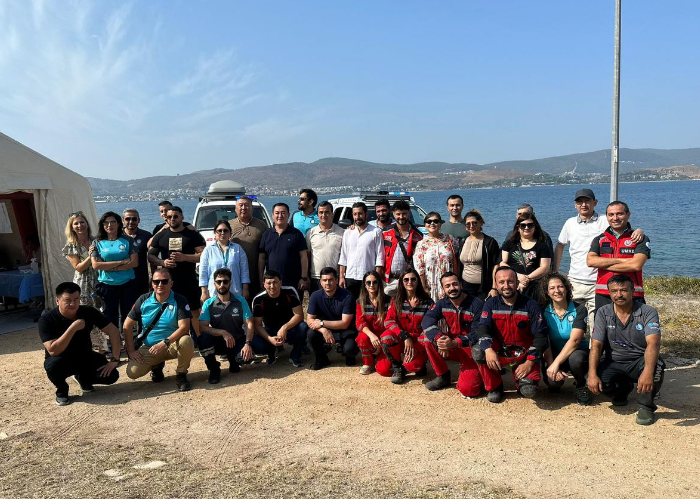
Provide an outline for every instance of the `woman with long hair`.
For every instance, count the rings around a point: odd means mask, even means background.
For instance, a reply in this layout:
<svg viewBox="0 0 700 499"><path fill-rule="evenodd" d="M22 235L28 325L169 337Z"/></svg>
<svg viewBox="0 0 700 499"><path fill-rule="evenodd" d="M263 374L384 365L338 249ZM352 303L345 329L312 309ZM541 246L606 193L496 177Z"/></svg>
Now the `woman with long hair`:
<svg viewBox="0 0 700 499"><path fill-rule="evenodd" d="M386 330L381 336L382 348L386 357L376 363L376 371L383 376L391 376L392 383L397 384L403 383L407 372L413 372L420 376L426 375L427 354L423 345L419 343L418 339L423 333L421 322L425 314L434 304L433 300L423 287L418 271L410 269L401 274L398 281L397 292L388 309L384 325Z"/></svg>
<svg viewBox="0 0 700 499"><path fill-rule="evenodd" d="M424 224L429 234L417 243L413 259L413 264L420 277L422 288L426 290L435 302L445 296L439 280L444 273L450 271L454 272L458 271L458 242L453 236L441 233L441 228L444 221L438 212L430 212L424 218Z"/></svg>
<svg viewBox="0 0 700 499"><path fill-rule="evenodd" d="M199 284L201 288L201 302L203 303L212 296L216 295L213 273L220 268L228 268L231 272L231 292L243 296L246 300L250 300L249 292L250 278L247 256L240 245L231 241L232 230L228 220L217 220L215 227L215 240L213 244L206 246L200 257L199 278Z"/></svg>
<svg viewBox="0 0 700 499"><path fill-rule="evenodd" d="M100 308L103 304L95 292L95 286L97 282L97 273L92 267L90 255L94 242L89 223L83 212L79 211L70 214L65 229L66 242L62 250L63 254L74 269L73 282L81 287L80 304Z"/></svg>
<svg viewBox="0 0 700 499"><path fill-rule="evenodd" d="M493 275L501 260L501 251L495 239L481 232L485 222L479 210L470 210L464 217L465 226L468 236L460 241L458 252L460 263L459 277L461 278L464 291L483 300L488 297L498 295L493 285Z"/></svg>
<svg viewBox="0 0 700 499"><path fill-rule="evenodd" d="M356 342L361 352L363 364L360 370L360 374L367 375L375 371L375 363L385 357L381 347L380 337L384 331L384 323L390 298L384 293L382 278L376 271L372 270L365 273L363 277L363 284L356 307L356 325L358 332Z"/></svg>
<svg viewBox="0 0 700 499"><path fill-rule="evenodd" d="M502 248L502 264L511 267L517 274L519 284L517 289L524 294L533 298L542 304L543 297L540 293L539 281L549 270L552 257L551 250L545 239L540 224L533 213L524 213L517 218L511 237L505 242Z"/></svg>
<svg viewBox="0 0 700 499"><path fill-rule="evenodd" d="M579 405L589 405L591 401L591 394L587 387L585 376L588 370L588 360L589 352L588 343L583 341L587 324L587 310L585 305L575 303L572 298L573 293L571 284L565 275L555 272L547 274L541 281L542 293L546 297L547 303L543 311L543 317L547 324L550 347L543 354L545 371L544 382L553 390L558 390L564 383L568 373L572 374L576 383L576 395Z"/></svg>
<svg viewBox="0 0 700 499"><path fill-rule="evenodd" d="M137 298L136 284L134 268L138 266L138 255L132 239L125 235L123 229L123 223L120 215L114 212L106 212L99 220L98 232L91 255L92 266L97 272L97 290L104 302L104 312L111 323L121 329L121 325Z"/></svg>

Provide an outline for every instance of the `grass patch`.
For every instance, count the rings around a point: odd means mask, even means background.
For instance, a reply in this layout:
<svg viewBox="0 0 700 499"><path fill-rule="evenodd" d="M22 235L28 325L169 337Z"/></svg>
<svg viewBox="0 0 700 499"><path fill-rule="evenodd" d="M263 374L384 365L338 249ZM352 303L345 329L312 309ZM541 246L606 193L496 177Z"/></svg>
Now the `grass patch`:
<svg viewBox="0 0 700 499"><path fill-rule="evenodd" d="M676 277L657 276L644 278L644 286L645 294L650 296L669 295L683 295L700 296L700 279L698 278L675 276Z"/></svg>

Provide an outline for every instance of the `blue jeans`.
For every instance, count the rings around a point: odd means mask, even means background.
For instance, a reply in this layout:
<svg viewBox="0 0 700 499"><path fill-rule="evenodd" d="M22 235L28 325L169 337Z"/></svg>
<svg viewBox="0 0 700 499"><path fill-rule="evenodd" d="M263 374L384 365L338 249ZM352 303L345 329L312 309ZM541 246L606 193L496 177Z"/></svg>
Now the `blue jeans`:
<svg viewBox="0 0 700 499"><path fill-rule="evenodd" d="M245 344L245 336L235 337L235 344L232 348L228 348L223 337L211 335L203 332L198 338L198 347L208 369L213 370L220 368L220 364L216 359L216 355L227 355L230 364L241 363L238 356ZM274 359L276 352L276 347L256 334L253 338L251 347L256 355L268 355L268 358Z"/></svg>

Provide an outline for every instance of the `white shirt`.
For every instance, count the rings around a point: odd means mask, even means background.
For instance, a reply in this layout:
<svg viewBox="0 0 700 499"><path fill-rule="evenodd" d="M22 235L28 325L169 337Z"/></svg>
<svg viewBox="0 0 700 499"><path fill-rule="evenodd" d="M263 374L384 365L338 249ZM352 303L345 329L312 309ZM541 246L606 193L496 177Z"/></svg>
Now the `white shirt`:
<svg viewBox="0 0 700 499"><path fill-rule="evenodd" d="M595 284L597 276L597 268L588 267L586 261L593 239L604 232L608 226L607 219L594 212L592 217L587 221L583 221L578 215L570 218L566 221L558 237L558 242L564 245L569 244L570 266L568 278L577 282L588 284Z"/></svg>
<svg viewBox="0 0 700 499"><path fill-rule="evenodd" d="M320 271L326 267L332 267L337 270L343 238L344 229L333 223L329 230L323 230L320 225L315 226L306 233L306 239L308 248L311 254L311 263L310 274L312 278L318 279Z"/></svg>
<svg viewBox="0 0 700 499"><path fill-rule="evenodd" d="M361 280L366 272L375 269L375 267L384 267L384 255L382 230L368 224L365 229L361 231L356 227L354 230L346 230L343 236L339 265L346 267L345 277L350 279Z"/></svg>

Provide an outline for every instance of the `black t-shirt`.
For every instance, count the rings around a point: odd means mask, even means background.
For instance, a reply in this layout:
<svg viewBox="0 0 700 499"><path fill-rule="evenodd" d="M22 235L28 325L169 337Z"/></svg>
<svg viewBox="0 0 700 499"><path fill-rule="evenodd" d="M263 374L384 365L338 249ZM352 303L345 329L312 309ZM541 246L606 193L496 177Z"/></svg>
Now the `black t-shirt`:
<svg viewBox="0 0 700 499"><path fill-rule="evenodd" d="M253 311L253 316L257 318L262 318L265 326L270 329L275 333L294 316L293 309L301 304L296 290L292 287L285 286L281 288L280 296L274 298L270 297L266 292L261 293L254 298L252 304Z"/></svg>
<svg viewBox="0 0 700 499"><path fill-rule="evenodd" d="M538 241L531 249L523 249L520 243L509 240L504 243L502 250L508 252L509 256L508 261L509 266L518 273L527 275L539 268L541 259L544 258L552 258L552 254L548 244L544 240Z"/></svg>
<svg viewBox="0 0 700 499"><path fill-rule="evenodd" d="M43 315L38 322L38 327L39 333L42 343L52 340L55 340L62 336L74 321L80 319L85 320L85 328L75 332L71 340L65 350L57 356L65 357L85 355L92 351L92 345L90 337L90 332L95 326L102 330L110 323L109 319L94 308L89 306L81 305L78 310L74 319L69 319L60 314L58 307ZM45 359L51 355L45 350Z"/></svg>
<svg viewBox="0 0 700 499"><path fill-rule="evenodd" d="M136 278L141 281L148 281L148 266L147 255L148 251L147 244L152 235L153 234L139 228L135 236L131 236L125 233L124 232L125 237L129 237L133 242L135 248L136 248L139 259L139 263L135 271Z"/></svg>
<svg viewBox="0 0 700 499"><path fill-rule="evenodd" d="M205 246L206 242L199 232L185 228L179 232L174 232L170 229L166 229L154 236L149 253L155 255L164 260L168 259L173 251L191 255L195 253L195 248ZM180 289L193 286L198 288L198 282L195 269L197 264L190 262L178 262L176 267L169 269L176 287Z"/></svg>

